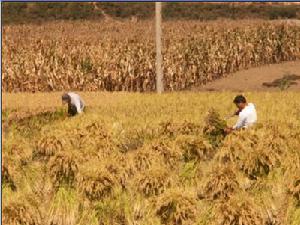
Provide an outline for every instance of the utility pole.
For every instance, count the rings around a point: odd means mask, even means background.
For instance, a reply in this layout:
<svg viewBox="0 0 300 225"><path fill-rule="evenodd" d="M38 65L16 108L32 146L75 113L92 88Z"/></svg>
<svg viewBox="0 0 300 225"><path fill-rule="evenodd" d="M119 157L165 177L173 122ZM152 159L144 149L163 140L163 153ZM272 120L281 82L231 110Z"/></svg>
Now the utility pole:
<svg viewBox="0 0 300 225"><path fill-rule="evenodd" d="M162 46L162 33L161 22L162 18L161 13L162 3L160 2L155 2L155 19L156 39L156 85L157 93L161 94L164 90L163 81L162 60L162 50L161 52Z"/></svg>

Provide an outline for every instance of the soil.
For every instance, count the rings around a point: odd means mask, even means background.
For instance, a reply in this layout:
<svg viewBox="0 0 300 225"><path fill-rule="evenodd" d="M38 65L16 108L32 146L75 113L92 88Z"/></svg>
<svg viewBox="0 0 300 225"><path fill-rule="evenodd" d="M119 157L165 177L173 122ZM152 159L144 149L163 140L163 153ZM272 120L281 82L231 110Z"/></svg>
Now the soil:
<svg viewBox="0 0 300 225"><path fill-rule="evenodd" d="M286 62L278 64L273 64L236 72L227 76L227 77L216 80L205 85L194 89L196 90L205 91L235 91L239 92L244 91L280 91L280 87L268 87L262 84L265 83L271 83L277 79L282 79L286 75L295 75L300 76L300 61L295 61L291 62ZM285 90L300 91L300 79L297 79Z"/></svg>

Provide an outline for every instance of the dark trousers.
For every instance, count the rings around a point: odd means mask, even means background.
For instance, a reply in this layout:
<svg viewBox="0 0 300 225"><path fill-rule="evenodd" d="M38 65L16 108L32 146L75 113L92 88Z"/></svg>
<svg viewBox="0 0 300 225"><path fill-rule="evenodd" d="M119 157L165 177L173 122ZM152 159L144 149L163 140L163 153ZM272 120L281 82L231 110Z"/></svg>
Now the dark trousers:
<svg viewBox="0 0 300 225"><path fill-rule="evenodd" d="M73 105L69 105L68 108L68 115L71 116L75 116L77 113L77 108Z"/></svg>

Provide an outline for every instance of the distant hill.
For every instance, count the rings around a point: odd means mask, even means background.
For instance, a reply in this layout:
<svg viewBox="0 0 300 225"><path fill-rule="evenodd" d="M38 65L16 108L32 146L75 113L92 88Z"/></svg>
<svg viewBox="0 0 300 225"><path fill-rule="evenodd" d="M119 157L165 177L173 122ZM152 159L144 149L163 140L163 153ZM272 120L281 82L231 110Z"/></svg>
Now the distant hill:
<svg viewBox="0 0 300 225"><path fill-rule="evenodd" d="M4 24L18 23L39 22L54 20L100 19L107 17L116 18L129 18L146 19L154 16L154 3L132 2L117 3L113 2L2 2L2 20ZM240 19L253 18L263 19L300 18L300 5L296 3L209 3L199 3L165 2L163 9L163 15L164 19L173 19L212 20L220 18Z"/></svg>

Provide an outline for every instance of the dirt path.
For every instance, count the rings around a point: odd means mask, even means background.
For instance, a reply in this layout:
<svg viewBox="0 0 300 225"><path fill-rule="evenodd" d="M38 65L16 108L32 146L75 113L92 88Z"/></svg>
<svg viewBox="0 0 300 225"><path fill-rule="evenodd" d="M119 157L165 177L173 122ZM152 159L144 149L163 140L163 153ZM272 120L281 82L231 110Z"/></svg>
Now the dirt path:
<svg viewBox="0 0 300 225"><path fill-rule="evenodd" d="M280 90L277 86L277 88L272 87L268 87L261 85L265 82L268 83L281 78L287 74L294 74L300 76L300 61L295 61L293 62L287 62L279 64L273 64L250 69L236 72L236 73L228 75L227 77L214 81L202 87L197 88L196 90L207 91L267 91L273 91ZM288 90L300 91L300 79L293 82L297 84L289 86Z"/></svg>

